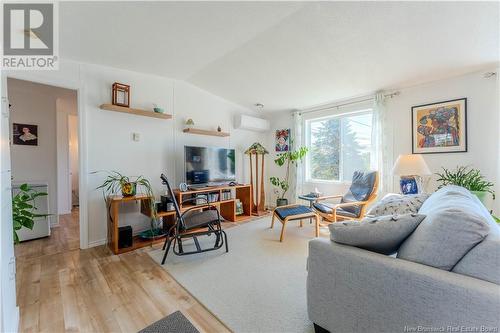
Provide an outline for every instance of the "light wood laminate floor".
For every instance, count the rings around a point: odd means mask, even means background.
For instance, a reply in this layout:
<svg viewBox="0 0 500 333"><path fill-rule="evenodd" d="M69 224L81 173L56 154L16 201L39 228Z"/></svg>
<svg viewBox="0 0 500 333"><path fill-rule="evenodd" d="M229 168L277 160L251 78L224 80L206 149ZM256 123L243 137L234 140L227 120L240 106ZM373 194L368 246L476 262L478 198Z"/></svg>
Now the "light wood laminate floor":
<svg viewBox="0 0 500 333"><path fill-rule="evenodd" d="M17 265L17 299L20 310L20 332L135 332L179 309L201 332L228 332L228 329L150 258L147 253L151 247L116 256L111 254L104 246L97 247L86 250L79 250L78 211L70 215L60 216L60 226L52 229L52 235L48 238L25 242L15 246Z"/></svg>

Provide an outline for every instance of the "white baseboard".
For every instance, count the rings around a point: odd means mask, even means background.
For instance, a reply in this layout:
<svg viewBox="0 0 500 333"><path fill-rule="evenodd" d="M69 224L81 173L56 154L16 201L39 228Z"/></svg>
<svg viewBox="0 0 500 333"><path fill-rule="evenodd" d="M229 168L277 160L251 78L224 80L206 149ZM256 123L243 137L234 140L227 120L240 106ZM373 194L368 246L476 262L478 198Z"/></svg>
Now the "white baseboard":
<svg viewBox="0 0 500 333"><path fill-rule="evenodd" d="M59 222L59 216L57 215L50 216L48 217L49 221L49 224L51 228L54 227L58 227L60 225Z"/></svg>
<svg viewBox="0 0 500 333"><path fill-rule="evenodd" d="M8 320L5 322L4 323L4 324L7 323L7 327L3 327L5 328L5 332L11 333L15 333L19 332L20 316L20 314L19 307L16 306L14 313L14 317L12 321ZM13 325L9 327L8 324L10 321L12 324Z"/></svg>
<svg viewBox="0 0 500 333"><path fill-rule="evenodd" d="M92 241L88 243L88 248L90 248L104 245L108 242L107 241L106 239L101 239L103 240Z"/></svg>

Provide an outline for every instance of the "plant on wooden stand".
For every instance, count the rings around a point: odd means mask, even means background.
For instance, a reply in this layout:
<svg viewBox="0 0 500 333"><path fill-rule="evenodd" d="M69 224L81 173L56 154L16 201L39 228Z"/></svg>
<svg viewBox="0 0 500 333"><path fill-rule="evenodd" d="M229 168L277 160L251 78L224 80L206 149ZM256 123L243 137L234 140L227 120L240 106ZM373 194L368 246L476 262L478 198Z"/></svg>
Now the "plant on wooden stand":
<svg viewBox="0 0 500 333"><path fill-rule="evenodd" d="M44 192L39 192L28 186L28 184L22 184L20 187L20 192L12 198L13 231L14 235L14 242L19 244L19 238L17 232L19 230L23 227L33 230L35 220L33 219L50 216L50 214L37 214L33 212L37 209L35 205L35 198L42 196L47 196L48 194Z"/></svg>
<svg viewBox="0 0 500 333"><path fill-rule="evenodd" d="M109 171L104 182L95 189L102 189L104 198L108 208L110 205L111 196L120 194L125 197L136 196L138 186L142 191L142 193L151 199L149 200L151 216L150 230L141 234L142 237L147 238L153 238L162 235L163 231L159 227L160 222L157 215L157 211L155 202L155 198L150 181L142 176L133 177L125 176L116 171Z"/></svg>
<svg viewBox="0 0 500 333"><path fill-rule="evenodd" d="M271 184L277 188L278 194L276 205L279 206L288 205L288 200L284 197L290 187L290 172L291 166L295 165L301 161L305 156L308 150L306 147L299 147L298 149L279 154L277 158L274 160L275 164L281 167L284 166L286 167L285 176L284 178L274 177L270 177Z"/></svg>

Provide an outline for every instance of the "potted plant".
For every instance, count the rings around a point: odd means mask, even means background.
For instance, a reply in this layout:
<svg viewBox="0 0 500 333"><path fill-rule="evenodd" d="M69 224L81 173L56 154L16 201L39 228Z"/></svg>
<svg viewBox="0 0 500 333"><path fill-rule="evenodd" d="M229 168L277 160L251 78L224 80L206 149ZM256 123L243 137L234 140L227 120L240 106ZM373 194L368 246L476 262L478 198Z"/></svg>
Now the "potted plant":
<svg viewBox="0 0 500 333"><path fill-rule="evenodd" d="M137 177L133 182L130 177L122 175L122 174L116 171L110 171L103 184L97 187L97 189L103 189L103 193L107 199L111 195L116 195L120 192L122 196L127 197L136 195L137 191L137 185L139 184L145 187L147 195L152 194L147 192L150 187L149 182L141 176Z"/></svg>
<svg viewBox="0 0 500 333"><path fill-rule="evenodd" d="M124 197L136 195L138 186L141 189L143 194L151 198L149 201L151 214L151 229L141 234L141 237L146 238L153 238L162 235L164 231L159 228L160 222L157 213L155 198L150 181L142 176L134 177L125 176L116 171L109 171L107 176L104 182L95 189L102 189L105 202L109 207L109 199L114 195L121 193Z"/></svg>
<svg viewBox="0 0 500 333"><path fill-rule="evenodd" d="M448 185L455 185L463 187L467 189L477 196L481 202L485 203L486 196L489 192L495 200L495 193L492 189L494 184L486 180L481 174L479 170L465 166L461 166L452 171L444 168L442 173L435 173L440 177L436 180L441 183L438 188Z"/></svg>
<svg viewBox="0 0 500 333"><path fill-rule="evenodd" d="M285 166L286 169L284 178L274 177L270 177L270 181L272 185L276 187L276 191L278 195L278 197L276 201L276 205L279 206L287 205L288 201L285 197L285 195L289 189L290 185L289 179L290 177L290 168L294 165L301 161L305 156L308 150L306 147L301 147L296 150L286 152L278 155L278 157L274 160L275 164L280 167Z"/></svg>
<svg viewBox="0 0 500 333"><path fill-rule="evenodd" d="M28 184L22 184L20 187L20 192L12 198L13 231L14 235L14 241L16 244L19 243L19 238L17 234L17 231L24 227L32 230L34 226L35 221L34 220L35 218L44 217L50 216L50 214L37 214L33 212L37 209L35 205L35 198L42 196L47 196L48 194L44 192L39 192L28 186Z"/></svg>

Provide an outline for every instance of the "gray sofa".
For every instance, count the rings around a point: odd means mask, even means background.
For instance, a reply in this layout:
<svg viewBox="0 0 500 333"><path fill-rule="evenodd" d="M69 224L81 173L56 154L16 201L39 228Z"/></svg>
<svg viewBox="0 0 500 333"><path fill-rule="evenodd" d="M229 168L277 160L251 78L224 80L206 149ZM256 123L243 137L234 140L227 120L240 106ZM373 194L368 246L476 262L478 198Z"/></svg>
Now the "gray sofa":
<svg viewBox="0 0 500 333"><path fill-rule="evenodd" d="M418 212L424 214L449 207L471 210L488 224L489 232L485 239L474 247L449 271L357 248L336 243L328 239L313 239L309 244L307 290L308 314L317 331L344 332L499 332L500 320L500 228L477 198L465 189L454 186L448 186L431 195ZM458 223L461 216L456 216Z"/></svg>

